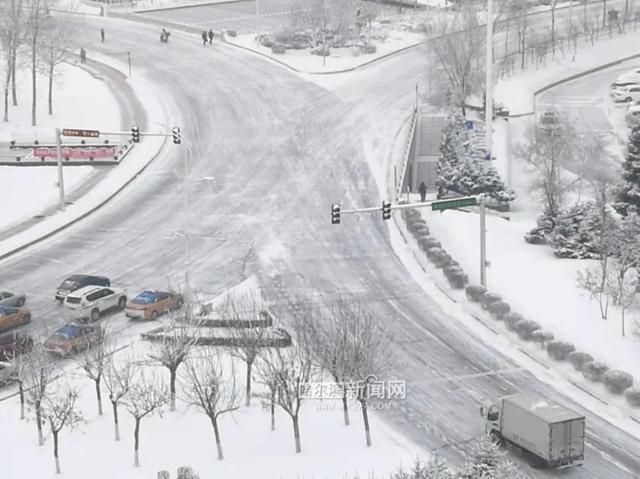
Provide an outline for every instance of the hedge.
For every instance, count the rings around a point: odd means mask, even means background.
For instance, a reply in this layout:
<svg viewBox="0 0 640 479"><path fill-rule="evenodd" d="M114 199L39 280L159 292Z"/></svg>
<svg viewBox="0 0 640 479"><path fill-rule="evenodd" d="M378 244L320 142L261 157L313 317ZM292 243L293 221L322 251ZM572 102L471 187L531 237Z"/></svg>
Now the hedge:
<svg viewBox="0 0 640 479"><path fill-rule="evenodd" d="M609 369L607 365L599 361L591 361L584 364L582 371L584 377L592 381L599 382L603 380L604 376Z"/></svg>
<svg viewBox="0 0 640 479"><path fill-rule="evenodd" d="M419 217L414 217L416 218L411 218L407 220L407 225L410 230L418 225L423 225L427 227L426 222L423 218Z"/></svg>
<svg viewBox="0 0 640 479"><path fill-rule="evenodd" d="M550 332L541 330L537 330L532 332L531 336L531 340L539 343L541 347L544 347L545 343L548 343L554 340L554 335Z"/></svg>
<svg viewBox="0 0 640 479"><path fill-rule="evenodd" d="M633 384L633 376L625 371L615 370L610 370L604 374L603 381L606 387L611 393L616 394L623 394L626 389L630 388Z"/></svg>
<svg viewBox="0 0 640 479"><path fill-rule="evenodd" d="M552 341L548 343L547 350L548 354L554 359L559 361L566 360L571 352L575 351L575 346L570 343L563 341Z"/></svg>
<svg viewBox="0 0 640 479"><path fill-rule="evenodd" d="M410 230L414 237L418 238L419 237L424 235L428 235L431 233L430 232L427 226L422 224L418 224L416 225L411 227Z"/></svg>
<svg viewBox="0 0 640 479"><path fill-rule="evenodd" d="M640 407L640 389L629 388L624 393L626 401L632 406L635 407Z"/></svg>
<svg viewBox="0 0 640 479"><path fill-rule="evenodd" d="M486 292L485 293L479 296L479 301L484 309L488 309L488 305L493 302L501 301L502 300L501 296L498 295L494 293Z"/></svg>
<svg viewBox="0 0 640 479"><path fill-rule="evenodd" d="M438 241L433 237L428 235L425 235L419 238L418 237L418 242L422 249L425 251L429 248L434 247L441 247L441 243Z"/></svg>
<svg viewBox="0 0 640 479"><path fill-rule="evenodd" d="M503 320L508 328L513 330L518 322L525 321L525 318L521 314L513 312L509 312L501 318L498 318Z"/></svg>
<svg viewBox="0 0 640 479"><path fill-rule="evenodd" d="M589 354L584 352L579 351L575 351L570 353L568 359L575 369L579 371L582 371L585 364L593 361L593 357Z"/></svg>
<svg viewBox="0 0 640 479"><path fill-rule="evenodd" d="M486 308L492 315L498 319L502 319L507 314L511 311L510 305L503 301L495 301L488 303Z"/></svg>
<svg viewBox="0 0 640 479"><path fill-rule="evenodd" d="M402 209L402 216L405 220L410 221L408 220L418 218L421 216L418 210L414 209Z"/></svg>
<svg viewBox="0 0 640 479"><path fill-rule="evenodd" d="M429 259L432 260L437 256L441 255L445 253L443 249L440 247L431 247L426 250L426 254Z"/></svg>
<svg viewBox="0 0 640 479"><path fill-rule="evenodd" d="M469 285L465 291L466 297L470 300L475 302L479 301L481 295L487 292L487 288L483 286L479 285Z"/></svg>
<svg viewBox="0 0 640 479"><path fill-rule="evenodd" d="M541 325L533 320L526 320L519 321L514 325L514 329L520 338L527 340L531 339L531 336L534 331L541 329Z"/></svg>
<svg viewBox="0 0 640 479"><path fill-rule="evenodd" d="M447 276L448 281L452 288L457 289L461 289L465 287L469 283L469 279L467 275L461 270L455 271Z"/></svg>

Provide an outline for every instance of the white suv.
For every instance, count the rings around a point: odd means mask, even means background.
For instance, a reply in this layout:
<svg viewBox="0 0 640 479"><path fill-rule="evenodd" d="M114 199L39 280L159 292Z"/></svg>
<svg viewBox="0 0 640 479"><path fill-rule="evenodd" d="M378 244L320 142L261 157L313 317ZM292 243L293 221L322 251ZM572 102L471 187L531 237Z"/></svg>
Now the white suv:
<svg viewBox="0 0 640 479"><path fill-rule="evenodd" d="M97 286L86 286L70 293L65 298L64 303L65 307L79 312L81 318L89 319L92 321L97 321L102 313L114 309L124 310L127 302L126 293L122 290L117 288Z"/></svg>
<svg viewBox="0 0 640 479"><path fill-rule="evenodd" d="M635 103L640 102L640 85L629 86L620 88L613 91L613 100L620 102L627 102L631 101Z"/></svg>

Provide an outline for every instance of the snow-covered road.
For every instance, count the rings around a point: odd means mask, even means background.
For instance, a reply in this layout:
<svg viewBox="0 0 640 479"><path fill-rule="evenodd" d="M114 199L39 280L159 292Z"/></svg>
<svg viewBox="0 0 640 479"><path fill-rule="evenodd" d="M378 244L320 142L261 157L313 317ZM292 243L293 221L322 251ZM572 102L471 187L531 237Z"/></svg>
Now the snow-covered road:
<svg viewBox="0 0 640 479"><path fill-rule="evenodd" d="M281 301L302 292L342 290L362 297L389 327L394 339L398 377L409 382L408 397L383 415L426 450L482 434L478 402L516 391L535 391L586 413L589 432L587 455L583 468L559 472L524 469L532 477L633 478L640 469L637 441L522 370L502 375L480 375L495 370L510 370L519 366L447 314L412 280L391 248L387 227L377 215L345 218L339 227L329 225L329 205L334 202L363 205L377 204L382 200L367 161L367 153L386 163L393 135L414 101L416 80L424 69L424 52L418 48L361 72L331 92L264 60L219 43L204 49L195 38L174 33L169 44L158 43L156 28L124 22L109 21L109 43L89 48L136 53L136 71L152 74L178 124L195 147L190 161L188 223L192 284L205 293L218 293L255 273L267 289L274 287ZM144 287L181 286L184 272L184 240L178 237L185 219L182 173L185 146L171 146L145 173L95 217L82 222L64 234L0 264L0 282L5 289L27 292L34 319L28 329L43 336L66 317L53 298L54 287L69 274L81 272L105 274L132 293ZM135 335L140 327L115 314L110 321L111 330L121 335ZM464 445L441 448L440 453L458 462ZM78 27L91 39L104 19ZM437 381L443 377L480 374L464 381ZM287 309L283 301L274 309L283 316ZM285 290L275 288L285 282Z"/></svg>

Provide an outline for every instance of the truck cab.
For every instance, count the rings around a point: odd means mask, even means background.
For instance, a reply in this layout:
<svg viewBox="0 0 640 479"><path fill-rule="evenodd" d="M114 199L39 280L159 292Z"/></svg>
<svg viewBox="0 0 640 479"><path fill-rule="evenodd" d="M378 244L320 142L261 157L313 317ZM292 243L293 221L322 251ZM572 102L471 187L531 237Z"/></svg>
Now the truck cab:
<svg viewBox="0 0 640 479"><path fill-rule="evenodd" d="M491 437L495 442L500 443L500 406L497 404L493 404L485 409L482 405L479 412L484 419L484 425L485 433Z"/></svg>

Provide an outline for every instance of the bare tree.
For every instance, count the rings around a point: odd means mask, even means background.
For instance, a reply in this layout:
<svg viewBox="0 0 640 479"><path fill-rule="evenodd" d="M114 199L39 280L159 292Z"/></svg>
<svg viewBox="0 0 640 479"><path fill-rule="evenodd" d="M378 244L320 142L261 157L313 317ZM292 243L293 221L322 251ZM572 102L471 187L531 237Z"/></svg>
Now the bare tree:
<svg viewBox="0 0 640 479"><path fill-rule="evenodd" d="M589 293L590 297L598 301L599 306L602 319L607 320L608 315L609 297L609 292L607 288L607 279L609 275L609 255L603 255L595 268L588 268L582 271L578 271L577 283L579 287L583 289Z"/></svg>
<svg viewBox="0 0 640 479"><path fill-rule="evenodd" d="M620 311L621 319L621 333L623 337L626 335L625 324L625 315L628 308L634 304L637 294L638 277L633 270L626 269L624 261L618 261L614 260L607 279L607 291Z"/></svg>
<svg viewBox="0 0 640 479"><path fill-rule="evenodd" d="M88 378L94 382L99 415L103 415L103 410L101 390L101 384L104 373L110 362L110 354L107 350L104 342L94 342L92 345L79 360L79 364Z"/></svg>
<svg viewBox="0 0 640 479"><path fill-rule="evenodd" d="M38 354L32 354L24 364L22 370L26 403L34 409L38 434L38 443L40 446L44 444L43 425L43 404L49 393L49 386L55 378L55 371L53 363L50 359Z"/></svg>
<svg viewBox="0 0 640 479"><path fill-rule="evenodd" d="M61 474L59 456L59 433L64 427L73 428L82 421L82 416L76 408L76 403L78 396L77 390L68 387L64 390L47 396L43 403L43 415L50 427L53 437L53 451L55 460L56 474Z"/></svg>
<svg viewBox="0 0 640 479"><path fill-rule="evenodd" d="M45 24L48 24L51 20L48 7L48 0L27 0L26 8L28 12L27 25L27 35L30 53L30 62L32 90L32 105L31 114L32 126L35 126L37 121L36 113L37 109L37 82L38 68L41 57L41 49L40 49L42 33L45 29Z"/></svg>
<svg viewBox="0 0 640 479"><path fill-rule="evenodd" d="M269 402L270 416L270 425L271 431L275 431L275 407L277 403L278 385L278 376L274 370L269 367L269 352L263 349L260 353L261 356L265 354L268 356L262 361L259 357L256 363L256 370L259 381L262 384L267 388L267 393L266 398Z"/></svg>
<svg viewBox="0 0 640 479"><path fill-rule="evenodd" d="M544 210L548 215L553 226L564 202L565 195L571 189L572 184L564 178L561 172L561 164L574 156L575 132L568 123L560 119L559 124L543 129L533 122L529 123L524 133L524 141L517 149L518 154L536 173L532 186L534 190L539 192L544 206Z"/></svg>
<svg viewBox="0 0 640 479"><path fill-rule="evenodd" d="M161 410L162 407L166 405L168 398L166 387L162 385L154 376L140 376L131 386L128 393L123 402L129 413L133 417L135 422L134 435L134 463L135 467L139 467L139 437L141 420L145 417L152 415Z"/></svg>
<svg viewBox="0 0 640 479"><path fill-rule="evenodd" d="M517 0L511 4L510 11L511 15L515 17L514 20L515 30L518 42L518 52L520 53L521 65L521 69L524 69L526 65L526 55L528 35L530 27L528 15L528 9L526 5L526 0Z"/></svg>
<svg viewBox="0 0 640 479"><path fill-rule="evenodd" d="M275 398L276 403L289 415L292 421L296 453L301 453L301 445L299 423L299 415L306 388L312 376L312 367L313 363L311 349L302 341L295 341L291 347L266 351L260 357L261 364L260 369L265 372L267 377L274 377L278 392Z"/></svg>
<svg viewBox="0 0 640 479"><path fill-rule="evenodd" d="M229 294L218 313L239 325L233 331L233 336L236 341L231 350L231 354L244 362L246 366L245 395L245 406L250 406L251 400L252 368L260 352L262 339L266 336L266 329L258 326L253 327L251 322L261 317L261 313L266 311L266 306L259 291L251 291L241 294ZM249 327L243 327L240 323L248 321Z"/></svg>
<svg viewBox="0 0 640 479"><path fill-rule="evenodd" d="M55 68L60 64L67 61L71 54L69 47L71 38L71 24L69 15L58 16L52 21L50 27L44 30L40 40L41 44L40 48L43 61L46 67L48 82L48 114L53 115L53 84Z"/></svg>
<svg viewBox="0 0 640 479"><path fill-rule="evenodd" d="M187 358L189 353L196 341L193 328L186 322L172 322L164 333L162 340L154 344L153 352L149 354L149 357L164 367L168 369L170 376L169 386L170 392L170 410L175 411L177 369Z"/></svg>
<svg viewBox="0 0 640 479"><path fill-rule="evenodd" d="M430 42L431 51L447 77L452 97L457 99L465 115L465 102L472 93L481 91L484 79L483 50L486 40L480 26L476 12L466 9L460 15L452 20L447 19L439 21L434 24L434 37Z"/></svg>
<svg viewBox="0 0 640 479"><path fill-rule="evenodd" d="M17 105L17 98L15 84L15 78L17 54L18 49L22 40L24 19L23 20L24 10L23 0L8 0L5 2L0 3L0 45L1 49L4 53L4 83L3 87L4 99L4 121L8 122L9 94L10 85L12 84L13 98L13 106Z"/></svg>
<svg viewBox="0 0 640 479"><path fill-rule="evenodd" d="M239 398L233 370L225 371L222 366L219 357L215 352L207 351L199 359L190 358L185 365L186 372L182 390L186 402L199 408L207 415L213 427L217 450L218 460L224 459L219 428L218 419L221 415L238 409Z"/></svg>
<svg viewBox="0 0 640 479"><path fill-rule="evenodd" d="M357 398L361 406L367 446L372 446L368 410L370 395L375 382L379 384L379 380L387 374L392 363L390 356L390 348L391 340L388 333L370 313L360 303L353 303L350 308L343 313L346 317L346 322L348 342L347 347L347 360L350 367L351 380L357 385Z"/></svg>
<svg viewBox="0 0 640 479"><path fill-rule="evenodd" d="M114 420L115 438L116 442L120 440L118 407L129 393L135 377L133 359L129 358L116 364L115 359L113 354L106 356L108 361L103 371L103 381L108 393L109 401L111 402Z"/></svg>

